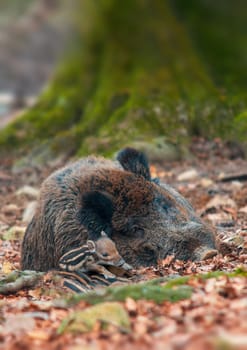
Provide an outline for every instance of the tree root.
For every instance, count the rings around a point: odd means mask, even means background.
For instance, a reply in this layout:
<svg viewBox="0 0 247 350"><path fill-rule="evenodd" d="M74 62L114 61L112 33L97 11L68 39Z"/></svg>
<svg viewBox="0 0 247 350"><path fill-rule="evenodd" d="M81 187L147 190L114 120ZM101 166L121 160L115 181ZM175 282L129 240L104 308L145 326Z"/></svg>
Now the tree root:
<svg viewBox="0 0 247 350"><path fill-rule="evenodd" d="M44 273L40 272L25 270L27 271L18 271L16 270L7 275L4 275L0 276L0 294L4 294L4 295L17 293L19 291L25 288L27 288L34 287L40 280Z"/></svg>

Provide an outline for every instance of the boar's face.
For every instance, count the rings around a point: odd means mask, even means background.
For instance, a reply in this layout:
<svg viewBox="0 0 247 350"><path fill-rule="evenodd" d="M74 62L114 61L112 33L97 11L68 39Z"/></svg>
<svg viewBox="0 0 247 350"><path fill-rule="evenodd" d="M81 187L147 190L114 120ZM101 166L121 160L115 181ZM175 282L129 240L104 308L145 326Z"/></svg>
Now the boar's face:
<svg viewBox="0 0 247 350"><path fill-rule="evenodd" d="M175 255L176 259L187 260L202 260L216 255L214 233L196 215L193 209L187 201L170 186L152 181L145 156L141 153L131 149L124 149L118 156L118 160L124 170L109 171L105 170L99 174L100 180L96 178L89 180L94 190L84 195L83 199L84 217L83 223L88 229L90 235L90 228L94 228L91 237L99 231L104 230L115 242L121 256L130 264L136 267L155 265L159 259L163 259L169 255Z"/></svg>
<svg viewBox="0 0 247 350"><path fill-rule="evenodd" d="M155 265L159 259L163 259L169 255L175 255L176 259L187 260L201 260L212 257L217 254L214 235L211 229L201 222L185 199L171 189L169 192L163 188L155 188L155 184L153 190L155 194L154 198L149 204L145 203L145 206L141 206L129 215L124 216L124 209L120 212L117 210L113 215L113 226L112 237L116 243L120 253L128 262L134 266L146 266ZM171 192L175 193L177 197L171 197Z"/></svg>

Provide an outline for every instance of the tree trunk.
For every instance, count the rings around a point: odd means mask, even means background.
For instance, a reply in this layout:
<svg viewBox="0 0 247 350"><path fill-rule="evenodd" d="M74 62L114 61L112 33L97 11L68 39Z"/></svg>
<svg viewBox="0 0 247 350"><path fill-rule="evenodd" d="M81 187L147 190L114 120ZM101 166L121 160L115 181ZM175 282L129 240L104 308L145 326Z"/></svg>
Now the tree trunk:
<svg viewBox="0 0 247 350"><path fill-rule="evenodd" d="M71 46L71 51L58 69L53 80L45 92L41 95L37 104L0 133L0 149L12 148L24 150L44 142L54 151L76 153L81 155L93 152L108 154L125 145L137 141L151 142L155 138L165 135L171 142L183 142L188 140L191 135L202 135L208 137L219 135L229 139L240 139L245 137L247 129L246 93L244 86L247 69L246 56L247 40L243 33L246 21L243 1L238 0L240 18L231 17L233 8L237 8L236 2L231 6L221 2L198 0L194 1L134 0L119 1L115 0L80 0L74 14L75 43ZM237 66L234 59L241 47L244 58L239 59ZM227 21L231 18L231 32ZM228 62L224 54L224 50L228 52ZM225 31L230 35L219 35Z"/></svg>

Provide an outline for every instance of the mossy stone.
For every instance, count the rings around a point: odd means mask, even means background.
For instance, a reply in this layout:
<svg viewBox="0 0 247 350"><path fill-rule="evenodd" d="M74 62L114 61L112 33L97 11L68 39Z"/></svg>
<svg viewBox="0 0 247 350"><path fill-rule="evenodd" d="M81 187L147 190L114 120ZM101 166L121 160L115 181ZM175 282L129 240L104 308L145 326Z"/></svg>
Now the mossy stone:
<svg viewBox="0 0 247 350"><path fill-rule="evenodd" d="M103 328L107 329L109 325L113 325L125 332L128 332L130 329L130 322L128 314L124 308L120 303L116 302L103 302L100 304L89 307L82 311L76 311L72 313L69 317L63 321L58 331L59 333L68 332L84 333L92 330L95 325L97 321L101 322Z"/></svg>

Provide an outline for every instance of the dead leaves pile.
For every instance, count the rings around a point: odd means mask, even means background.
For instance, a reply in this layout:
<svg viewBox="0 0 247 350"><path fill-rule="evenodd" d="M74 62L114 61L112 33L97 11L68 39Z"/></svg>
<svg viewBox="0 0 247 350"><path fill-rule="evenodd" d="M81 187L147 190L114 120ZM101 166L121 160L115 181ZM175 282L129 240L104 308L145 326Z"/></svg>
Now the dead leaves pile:
<svg viewBox="0 0 247 350"><path fill-rule="evenodd" d="M215 226L222 245L221 250L222 254L203 262L184 262L175 260L172 255L159 262L157 268L147 268L138 271L140 280L185 276L184 284L193 290L190 298L174 302L164 301L158 304L151 300L138 300L128 297L123 301L110 301L92 306L85 300L68 307L61 301L66 291L47 274L36 288L19 291L16 295L0 296L0 349L16 350L21 349L111 349L171 349L180 350L247 349L247 277L242 275L216 275L214 271L230 272L242 269L246 271L247 253L247 181L220 182L220 178L226 174L247 172L247 162L240 159L230 160L209 148L210 160L206 160L208 152L200 144L196 150L199 155L197 161L174 163L152 168L152 174L173 185L186 197L190 200L197 211L207 222ZM38 175L30 169L22 171L21 175L15 175L6 167L0 170L0 266L2 273L8 273L19 268L20 254L20 238L26 226L23 215L30 202L35 202L36 191L41 181L51 169L46 169ZM22 193L18 192L26 184L35 190L28 193L27 187ZM88 327L85 319L94 320ZM203 274L213 274L208 278L203 278ZM100 304L101 310L97 308Z"/></svg>
<svg viewBox="0 0 247 350"><path fill-rule="evenodd" d="M38 298L32 297L26 292L20 292L17 297L10 297L1 301L1 317L0 340L4 349L38 349L42 348L57 349L78 349L83 346L90 349L104 349L107 344L107 349L126 348L146 349L152 346L156 349L166 346L173 349L221 349L224 344L230 349L246 349L247 319L247 279L242 277L232 277L222 276L215 278L206 279L201 278L197 279L190 278L187 283L194 290L191 298L172 303L165 301L158 305L152 301L136 300L128 298L123 302L114 302L102 303L95 306L90 306L85 302L81 302L75 306L68 309L58 305L52 299L42 296ZM61 331L61 324L67 319L68 328ZM96 309L99 318L95 317L92 309ZM94 320L88 328L87 320Z"/></svg>

